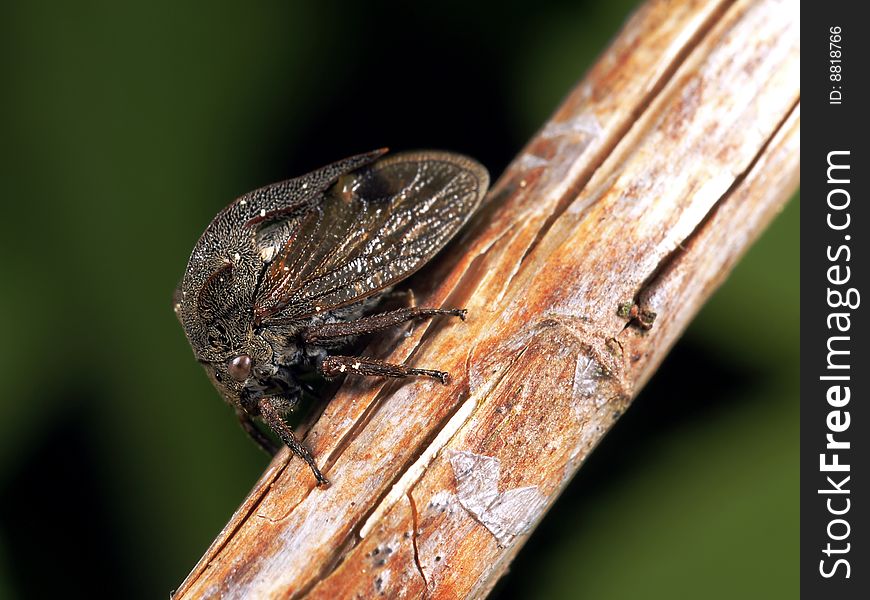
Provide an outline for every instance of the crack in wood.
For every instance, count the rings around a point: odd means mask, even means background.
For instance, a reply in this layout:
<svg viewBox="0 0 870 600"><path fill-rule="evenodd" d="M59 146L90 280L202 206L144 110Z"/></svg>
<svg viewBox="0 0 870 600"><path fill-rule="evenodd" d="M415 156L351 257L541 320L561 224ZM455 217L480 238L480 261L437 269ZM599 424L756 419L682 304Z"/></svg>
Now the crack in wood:
<svg viewBox="0 0 870 600"><path fill-rule="evenodd" d="M411 490L409 489L406 494L409 502L412 518L412 524L411 539L413 551L413 560L417 570L421 577L424 583L424 589L429 590L429 584L422 567L419 556L419 551L417 543L418 529L418 514L415 501Z"/></svg>
<svg viewBox="0 0 870 600"><path fill-rule="evenodd" d="M639 100L622 124L616 127L610 136L603 136L604 132L599 124L597 137L603 137L610 141L596 150L596 156L588 161L578 179L570 184L554 205L552 210L539 229L520 259L520 265L517 274L522 270L529 256L537 247L555 223L577 199L583 189L595 175L606 159L626 136L628 132L652 104L654 100L674 76L686 60L713 27L717 21L737 0L728 0L720 4L695 31L692 36L656 81ZM550 166L550 162L530 153L527 146L519 157L518 164L523 165L527 163L523 160L527 155L534 156L540 160L535 162L535 168L546 169ZM582 152L576 153L557 152L572 156L576 162L581 162L586 149L591 143L591 139ZM587 206L571 211L582 213L593 203L588 201ZM559 135L549 137L562 137L566 133L563 128L558 130ZM543 133L555 123L549 122L545 129ZM555 124L564 126L568 123Z"/></svg>
<svg viewBox="0 0 870 600"><path fill-rule="evenodd" d="M658 264L639 287L634 296L634 303L643 310L649 297L654 294L661 282L667 274L682 257L692 251L695 241L708 227L710 222L733 195L734 191L738 189L753 170L761 158L765 156L770 145L780 132L800 103L799 97L780 120L762 145L742 171L736 175L730 186L710 208L704 216L692 230L678 243L674 249L662 258ZM632 321L628 321L617 335L620 335L632 325Z"/></svg>

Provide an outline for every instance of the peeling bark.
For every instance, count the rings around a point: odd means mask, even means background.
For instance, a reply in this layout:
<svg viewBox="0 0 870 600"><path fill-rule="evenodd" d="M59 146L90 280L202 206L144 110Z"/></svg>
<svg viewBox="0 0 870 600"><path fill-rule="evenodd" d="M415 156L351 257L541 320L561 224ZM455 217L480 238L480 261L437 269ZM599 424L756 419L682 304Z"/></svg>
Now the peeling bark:
<svg viewBox="0 0 870 600"><path fill-rule="evenodd" d="M176 598L311 597L480 597L488 592L563 488L641 388L706 299L793 192L799 182L799 10L796 3L770 0L672 2L653 0L640 7L595 66L502 175L467 231L413 284L419 305L469 308L467 323L432 322L391 340L388 360L450 371L452 382L347 380L305 439L333 486L316 490L305 464L281 452L178 591ZM650 329L626 317L625 306L657 315Z"/></svg>

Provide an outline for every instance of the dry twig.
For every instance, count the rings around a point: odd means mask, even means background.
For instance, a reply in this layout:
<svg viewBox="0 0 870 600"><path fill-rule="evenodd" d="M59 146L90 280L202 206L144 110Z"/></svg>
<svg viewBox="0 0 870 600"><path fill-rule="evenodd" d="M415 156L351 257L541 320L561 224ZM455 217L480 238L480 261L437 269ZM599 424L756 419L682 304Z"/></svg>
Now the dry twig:
<svg viewBox="0 0 870 600"><path fill-rule="evenodd" d="M797 3L768 0L672 2L652 0L640 8L596 65L501 177L472 226L414 286L420 305L469 308L468 322L434 322L394 341L389 360L448 370L454 379L448 387L428 380L396 382L346 381L306 439L333 486L316 490L306 464L281 452L178 591L177 598L303 596L315 598L483 596L503 573L528 534L655 369L707 297L796 188L799 178L799 11Z"/></svg>

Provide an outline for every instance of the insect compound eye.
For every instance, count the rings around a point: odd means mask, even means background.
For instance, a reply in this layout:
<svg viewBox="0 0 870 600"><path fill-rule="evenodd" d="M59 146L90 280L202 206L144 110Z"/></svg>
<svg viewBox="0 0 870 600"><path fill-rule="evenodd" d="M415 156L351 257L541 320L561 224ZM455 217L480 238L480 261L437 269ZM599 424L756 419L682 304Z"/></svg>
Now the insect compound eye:
<svg viewBox="0 0 870 600"><path fill-rule="evenodd" d="M231 359L228 364L228 372L232 378L238 381L244 381L250 376L252 367L252 360L248 355L242 354Z"/></svg>

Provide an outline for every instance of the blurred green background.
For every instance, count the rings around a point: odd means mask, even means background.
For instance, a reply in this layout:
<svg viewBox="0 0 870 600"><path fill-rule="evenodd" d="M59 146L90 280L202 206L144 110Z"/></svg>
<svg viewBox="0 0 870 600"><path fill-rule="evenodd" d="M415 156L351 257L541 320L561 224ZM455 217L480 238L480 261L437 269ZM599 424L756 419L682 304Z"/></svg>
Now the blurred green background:
<svg viewBox="0 0 870 600"><path fill-rule="evenodd" d="M635 2L498 2L383 3L214 2L191 5L162 0L128 3L87 0L67 3L5 2L1 12L3 185L0 377L0 598L68 597L111 589L126 598L162 598L182 580L266 465L266 458L247 440L195 361L170 308L170 297L196 238L217 210L245 191L371 148L445 148L472 154L498 174L613 36ZM778 598L798 595L798 488L799 212L794 200L695 321L651 383L584 468L529 543L494 596L501 598L686 598Z"/></svg>

